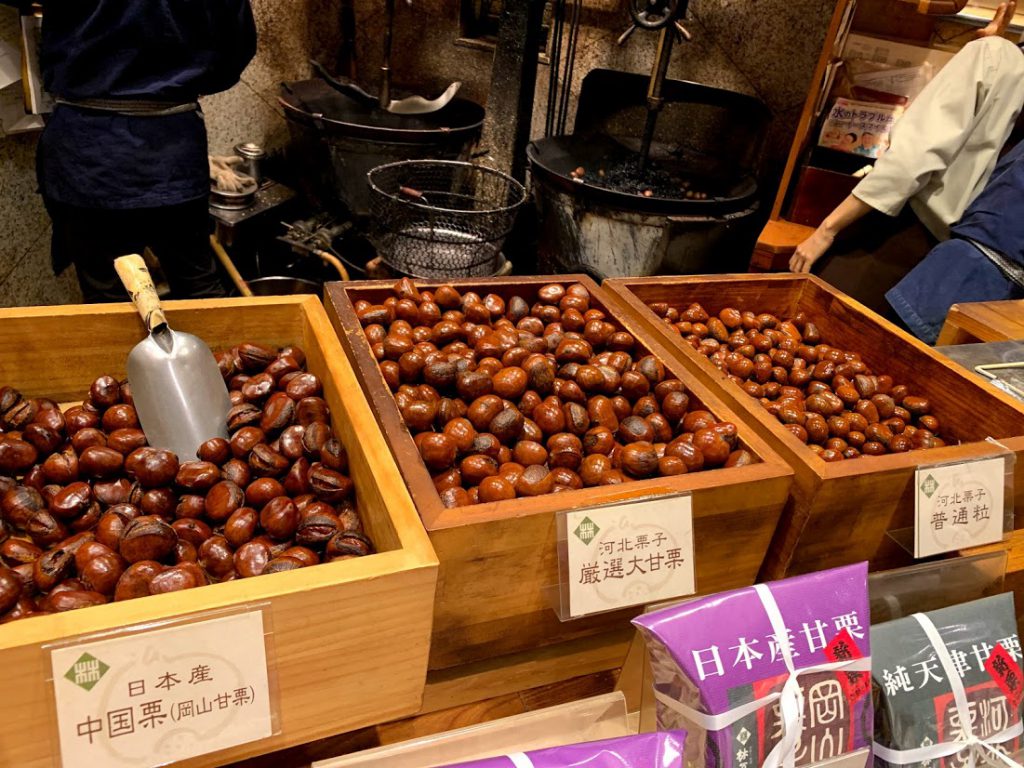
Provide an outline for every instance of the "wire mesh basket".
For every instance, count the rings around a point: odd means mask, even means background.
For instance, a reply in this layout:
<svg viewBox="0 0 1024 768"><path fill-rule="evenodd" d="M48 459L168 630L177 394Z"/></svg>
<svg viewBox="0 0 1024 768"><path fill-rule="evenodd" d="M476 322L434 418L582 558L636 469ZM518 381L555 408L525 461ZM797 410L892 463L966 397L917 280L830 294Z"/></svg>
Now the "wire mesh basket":
<svg viewBox="0 0 1024 768"><path fill-rule="evenodd" d="M499 270L502 261L501 247L513 224L517 210L526 201L526 191L522 184L504 173L471 163L454 161L412 160L378 166L367 174L371 198L371 237L382 260L392 269L409 276L428 279L490 276Z"/></svg>

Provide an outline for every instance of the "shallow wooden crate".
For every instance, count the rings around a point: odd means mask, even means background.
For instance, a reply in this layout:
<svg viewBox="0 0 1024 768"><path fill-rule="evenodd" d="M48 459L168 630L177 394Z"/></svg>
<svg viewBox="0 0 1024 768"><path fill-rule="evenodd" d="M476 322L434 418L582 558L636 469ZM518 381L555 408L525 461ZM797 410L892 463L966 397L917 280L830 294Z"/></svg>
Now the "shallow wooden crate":
<svg viewBox="0 0 1024 768"><path fill-rule="evenodd" d="M6 694L0 701L0 764L23 767L56 765L56 738L46 677L50 659L42 646L109 629L231 607L269 605L281 732L269 739L185 762L188 766L215 765L415 713L421 707L438 564L394 461L318 299L314 297L169 302L165 306L172 327L199 335L216 350L248 340L274 346L297 343L307 352L308 368L322 378L335 429L349 453L358 509L379 554L294 571L13 622L0 627L0 669L4 669ZM142 338L143 327L130 304L0 310L0 380L29 394L65 402L82 399L94 377L104 373L123 374L127 352Z"/></svg>
<svg viewBox="0 0 1024 768"><path fill-rule="evenodd" d="M440 561L430 668L440 669L600 633L624 629L639 608L560 623L551 606L551 588L557 584L556 524L558 511L631 499L649 495L691 491L693 496L697 589L706 593L754 583L792 480L790 468L750 430L740 430L741 442L758 457L760 463L740 468L721 469L670 478L660 478L531 498L522 498L449 510L445 509L382 375L355 314L354 303L362 298L377 304L391 294L391 281L332 283L326 287L326 306L392 449ZM498 294L506 299L519 294L533 301L538 288L547 283L583 283L592 293L591 306L609 311L608 298L595 283L582 275L553 278L514 277L455 281L453 285L461 291ZM668 357L667 351L631 318L615 316L608 318L636 336L642 347L666 362L668 369L687 383L694 399L723 420L735 419L725 404ZM416 282L420 288L442 283Z"/></svg>
<svg viewBox="0 0 1024 768"><path fill-rule="evenodd" d="M913 561L886 533L914 526L914 472L920 465L990 456L997 448L984 440L991 436L1017 454L1015 469L1015 502L1018 509L1024 501L1024 409L1015 400L976 379L934 350L816 277L788 275L723 275L609 279L604 284L624 309L635 314L649 331L657 332L687 369L722 395L728 404L796 470L793 494L766 559L763 577L773 579L867 559L876 570ZM827 463L816 456L751 397L681 339L677 333L646 306L653 301L684 309L695 301L714 315L726 306L789 317L802 310L819 326L823 342L860 353L869 367L907 385L913 394L926 396L943 425L942 433L961 442L942 448Z"/></svg>

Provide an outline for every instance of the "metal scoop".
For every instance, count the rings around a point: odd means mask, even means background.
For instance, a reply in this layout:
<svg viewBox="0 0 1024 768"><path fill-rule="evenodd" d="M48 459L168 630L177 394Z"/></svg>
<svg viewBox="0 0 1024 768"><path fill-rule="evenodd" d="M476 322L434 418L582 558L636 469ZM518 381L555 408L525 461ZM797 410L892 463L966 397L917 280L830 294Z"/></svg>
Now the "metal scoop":
<svg viewBox="0 0 1024 768"><path fill-rule="evenodd" d="M170 330L148 270L141 255L129 255L115 259L115 268L150 335L132 349L127 359L127 374L141 426L151 446L173 451L182 462L194 459L199 445L214 437L228 438L226 423L231 404L229 395L216 361L209 347L195 335Z"/></svg>
<svg viewBox="0 0 1024 768"><path fill-rule="evenodd" d="M386 108L388 112L395 114L413 115L426 114L439 111L453 99L461 87L461 82L453 82L440 96L434 99L429 99L416 95L397 100L390 100Z"/></svg>
<svg viewBox="0 0 1024 768"><path fill-rule="evenodd" d="M366 108L371 109L377 107L393 114L413 115L434 113L441 110L454 98L461 86L461 82L454 82L437 98L430 100L418 95L396 100L390 99L390 68L385 68L385 80L382 86L383 97L370 94L351 80L330 75L322 64L315 60L310 60L310 64L317 75L335 90L352 99Z"/></svg>

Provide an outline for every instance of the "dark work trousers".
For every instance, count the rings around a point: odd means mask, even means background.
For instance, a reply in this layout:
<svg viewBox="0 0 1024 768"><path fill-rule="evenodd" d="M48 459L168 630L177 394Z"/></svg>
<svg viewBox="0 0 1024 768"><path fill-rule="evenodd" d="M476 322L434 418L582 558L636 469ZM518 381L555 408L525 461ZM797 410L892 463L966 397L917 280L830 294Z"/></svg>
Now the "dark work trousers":
<svg viewBox="0 0 1024 768"><path fill-rule="evenodd" d="M905 328L905 324L886 299L885 294L913 269L929 252L936 243L935 239L907 206L899 216L892 218L877 212L871 213L844 232L827 254L815 266L814 273L832 285L898 325Z"/></svg>
<svg viewBox="0 0 1024 768"><path fill-rule="evenodd" d="M75 264L79 283L86 303L117 302L129 300L112 264L117 257L128 254L141 254L148 246L156 256L171 288L172 299L225 297L226 289L219 276L209 242L210 224L207 199L203 198L177 205L142 209L91 209L68 205L52 200L44 200L53 223L52 256L55 271L59 273L71 263Z"/></svg>

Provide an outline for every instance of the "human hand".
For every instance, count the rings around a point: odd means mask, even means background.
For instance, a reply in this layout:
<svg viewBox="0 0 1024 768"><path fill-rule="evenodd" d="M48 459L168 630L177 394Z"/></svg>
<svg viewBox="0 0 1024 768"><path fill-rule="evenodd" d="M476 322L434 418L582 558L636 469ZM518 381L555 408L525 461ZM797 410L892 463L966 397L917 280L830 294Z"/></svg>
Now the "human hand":
<svg viewBox="0 0 1024 768"><path fill-rule="evenodd" d="M813 234L797 246L789 263L790 271L796 273L809 273L814 263L823 256L832 245L834 240L834 235L823 225L818 227Z"/></svg>
<svg viewBox="0 0 1024 768"><path fill-rule="evenodd" d="M1007 0L1009 1L1000 3L991 22L984 28L977 32L977 39L994 36L1002 36L1006 31L1013 19L1016 11L1017 0Z"/></svg>

